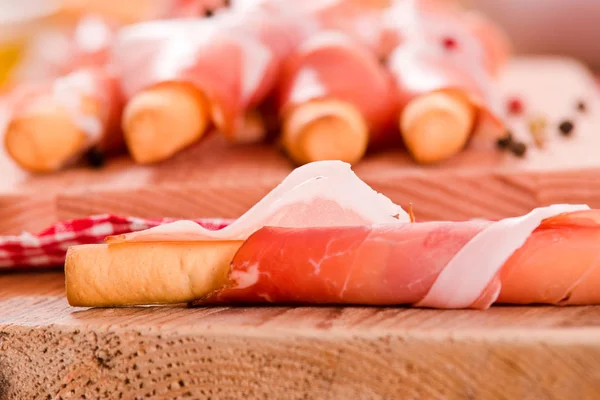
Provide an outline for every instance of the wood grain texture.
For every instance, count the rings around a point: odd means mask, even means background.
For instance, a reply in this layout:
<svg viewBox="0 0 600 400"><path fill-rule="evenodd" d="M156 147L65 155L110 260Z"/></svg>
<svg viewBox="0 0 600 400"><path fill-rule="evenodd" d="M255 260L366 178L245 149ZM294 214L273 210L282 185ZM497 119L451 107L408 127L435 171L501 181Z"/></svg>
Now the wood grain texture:
<svg viewBox="0 0 600 400"><path fill-rule="evenodd" d="M169 161L155 166L138 166L123 158L114 160L103 170L93 171L81 168L65 171L55 176L39 177L25 177L21 183L8 187L6 183L0 182L0 234L16 234L24 230L37 231L56 221L105 213L153 218L160 217L192 218L201 217L238 217L258 201L286 177L293 167L276 149L268 146L231 147L220 138L215 136ZM485 218L497 219L525 213L538 206L564 202L588 204L592 207L600 208L600 159L597 167L572 168L567 170L528 171L504 154L466 152L442 167L417 167L399 150L368 157L354 168L357 174L371 186L403 206L412 201L418 220ZM487 158L488 164L475 169L469 166L468 158Z"/></svg>
<svg viewBox="0 0 600 400"><path fill-rule="evenodd" d="M105 309L76 309L68 306L64 296L62 272L0 275L0 399L122 398L277 399L578 399L598 399L600 394L600 307L500 307L485 311L444 311L397 308L270 307L244 308L214 308L152 307Z"/></svg>
<svg viewBox="0 0 600 400"><path fill-rule="evenodd" d="M520 159L508 153L472 144L468 150L442 164L430 166L417 166L401 148L370 155L353 168L361 179L402 206L412 202L418 220L485 218L497 219L526 213L535 207L556 203L586 203L600 209L600 137L597 133L600 122L600 96L591 76L567 59L515 59L500 84L506 97L517 95L526 103L527 113L519 118L509 117L509 125L522 140L532 142L526 130L529 116L545 115L548 126L546 145L542 151L530 144L526 158ZM275 145L231 146L219 135L213 134L172 159L152 166L135 165L125 157L113 160L102 170L92 170L81 167L70 169L57 174L42 176L25 174L0 152L0 234L14 234L26 230L36 231L55 221L104 213L145 217L171 217L184 218L207 217L237 217L253 205L285 178L294 167ZM572 137L566 138L559 135L557 125L567 117L576 124ZM582 99L586 101L588 113L578 115L574 106Z"/></svg>

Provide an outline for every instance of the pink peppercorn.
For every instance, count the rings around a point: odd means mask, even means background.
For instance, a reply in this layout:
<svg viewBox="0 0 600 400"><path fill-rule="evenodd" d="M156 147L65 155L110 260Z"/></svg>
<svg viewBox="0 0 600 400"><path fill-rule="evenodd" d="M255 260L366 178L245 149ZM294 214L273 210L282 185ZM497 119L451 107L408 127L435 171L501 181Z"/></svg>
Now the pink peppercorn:
<svg viewBox="0 0 600 400"><path fill-rule="evenodd" d="M442 41L442 43L445 49L449 50L453 50L457 48L458 44L456 40L452 37L444 37Z"/></svg>
<svg viewBox="0 0 600 400"><path fill-rule="evenodd" d="M507 100L507 109L509 113L509 114L516 115L520 115L524 112L524 107L523 102L518 98L514 97Z"/></svg>

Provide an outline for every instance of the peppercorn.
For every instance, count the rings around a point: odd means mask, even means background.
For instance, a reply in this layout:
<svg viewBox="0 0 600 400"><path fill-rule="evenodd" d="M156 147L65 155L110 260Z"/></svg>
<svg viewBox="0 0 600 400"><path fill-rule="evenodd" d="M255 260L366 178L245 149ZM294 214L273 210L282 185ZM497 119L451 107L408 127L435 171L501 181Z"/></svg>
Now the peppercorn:
<svg viewBox="0 0 600 400"><path fill-rule="evenodd" d="M497 139L497 145L500 149L504 149L508 148L511 143L512 143L513 139L512 133L509 131L502 137Z"/></svg>
<svg viewBox="0 0 600 400"><path fill-rule="evenodd" d="M512 141L510 144L509 148L512 153L518 157L523 157L527 151L527 147L525 143L517 141Z"/></svg>
<svg viewBox="0 0 600 400"><path fill-rule="evenodd" d="M507 100L507 109L509 114L516 115L520 115L522 114L524 110L524 106L522 100L516 97L513 97Z"/></svg>
<svg viewBox="0 0 600 400"><path fill-rule="evenodd" d="M545 118L540 116L532 119L529 122L529 127L530 133L534 134L545 130L547 125L547 122Z"/></svg>
<svg viewBox="0 0 600 400"><path fill-rule="evenodd" d="M587 106L585 102L583 101L579 101L577 104L577 110L582 113L585 113L587 110Z"/></svg>
<svg viewBox="0 0 600 400"><path fill-rule="evenodd" d="M569 136L572 134L574 127L574 123L569 120L565 120L559 124L559 129L560 133L564 136Z"/></svg>
<svg viewBox="0 0 600 400"><path fill-rule="evenodd" d="M444 48L448 50L455 50L458 44L456 40L452 37L444 37L442 41L442 44Z"/></svg>

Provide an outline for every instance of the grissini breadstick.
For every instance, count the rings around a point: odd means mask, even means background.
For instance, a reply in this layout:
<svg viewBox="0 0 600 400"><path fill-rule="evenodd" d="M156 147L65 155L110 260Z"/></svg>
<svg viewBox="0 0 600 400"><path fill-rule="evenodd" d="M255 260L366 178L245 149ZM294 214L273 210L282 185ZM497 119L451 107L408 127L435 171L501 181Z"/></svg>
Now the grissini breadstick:
<svg viewBox="0 0 600 400"><path fill-rule="evenodd" d="M146 162L158 161L169 156L202 136L198 129L205 131L209 121L232 143L245 143L264 139L266 132L257 110L272 92L276 84L281 63L294 46L308 31L307 27L288 16L279 16L275 12L263 14L252 11L228 12L217 13L212 19L191 21L185 20L146 23L126 28L119 34L115 48L114 57L125 92L130 101L123 123L126 138L144 137L144 132L135 132L141 125L133 122L145 119L144 115L178 115L178 118L186 118L169 98L201 110L201 123L194 122L193 135L189 128L182 136L170 129L156 134L165 136L160 145L171 150L156 158L156 154L146 156ZM132 154L140 154L147 150L133 148L141 141L127 140Z"/></svg>
<svg viewBox="0 0 600 400"><path fill-rule="evenodd" d="M207 128L211 122L211 111L205 92L184 76L185 66L194 60L194 53L199 46L196 42L208 34L215 26L203 20L187 21L173 20L146 22L123 28L116 37L112 50L112 62L120 79L121 86L127 101L122 118L121 124L128 148L135 161L142 163L149 163L162 161L196 141L205 134Z"/></svg>
<svg viewBox="0 0 600 400"><path fill-rule="evenodd" d="M322 31L303 43L289 60L285 68L280 89L280 102L282 121L282 145L291 158L298 164L327 159L337 159L353 163L361 159L369 146L385 141L391 129L396 109L393 81L371 52L341 32Z"/></svg>
<svg viewBox="0 0 600 400"><path fill-rule="evenodd" d="M210 114L209 105L204 95L193 86L185 83L164 83L142 91L132 98L127 104L124 110L122 120L122 127L127 145L134 160L139 163L151 163L168 159L176 153L197 141L205 133L210 122Z"/></svg>
<svg viewBox="0 0 600 400"><path fill-rule="evenodd" d="M308 164L295 170L276 188L239 219L223 229L210 231L191 221L179 221L142 231L108 237L108 244L75 246L69 249L66 265L67 296L70 304L80 306L107 306L191 302L195 304L252 303L354 304L365 305L408 305L433 308L487 308L496 303L523 304L539 303L559 305L600 303L598 284L600 278L598 241L600 237L600 212L583 205L558 204L534 209L525 215L496 221L430 222L420 223L388 199L371 189L352 173L348 165L337 160Z"/></svg>
<svg viewBox="0 0 600 400"><path fill-rule="evenodd" d="M476 110L469 100L459 91L455 92L449 91L436 91L417 96L404 107L399 122L399 126L405 145L416 161L422 163L430 163L440 161L449 158L464 148L471 134L475 122Z"/></svg>
<svg viewBox="0 0 600 400"><path fill-rule="evenodd" d="M403 29L404 35L403 41L390 55L387 64L396 82L400 104L399 125L402 136L409 151L418 162L431 163L442 161L461 151L472 138L488 140L504 134L504 127L499 115L497 94L494 85L492 70L500 67L491 65L481 39L473 33L473 29L461 15L431 5L427 2L407 1L393 11L399 16L398 29Z"/></svg>
<svg viewBox="0 0 600 400"><path fill-rule="evenodd" d="M243 241L223 241L221 242L182 242L106 244L77 246L69 249L65 264L67 299L72 306L86 306L99 307L144 304L167 304L187 302L194 298L202 297L223 285L233 256Z"/></svg>
<svg viewBox="0 0 600 400"><path fill-rule="evenodd" d="M60 169L79 158L92 147L104 152L113 152L119 150L123 142L117 126L122 102L116 80L102 68L88 68L75 71L48 84L37 84L30 86L17 88L9 97L10 118L5 130L4 144L8 153L14 161L24 168L33 172L51 172Z"/></svg>
<svg viewBox="0 0 600 400"><path fill-rule="evenodd" d="M337 159L352 164L358 162L366 152L369 138L369 129L365 120L359 110L350 103L337 100L313 100L293 108L283 119L282 132L282 144L292 159L299 165L318 160Z"/></svg>
<svg viewBox="0 0 600 400"><path fill-rule="evenodd" d="M65 266L67 294L70 304L81 306L97 306L187 302L207 295L222 286L235 252L246 239L263 226L312 227L321 226L353 226L367 224L387 224L409 221L409 215L387 198L371 189L352 172L348 164L337 161L324 161L297 168L273 190L242 216L231 224L219 230L208 230L192 221L179 221L142 231L106 237L106 244L73 247L69 249Z"/></svg>

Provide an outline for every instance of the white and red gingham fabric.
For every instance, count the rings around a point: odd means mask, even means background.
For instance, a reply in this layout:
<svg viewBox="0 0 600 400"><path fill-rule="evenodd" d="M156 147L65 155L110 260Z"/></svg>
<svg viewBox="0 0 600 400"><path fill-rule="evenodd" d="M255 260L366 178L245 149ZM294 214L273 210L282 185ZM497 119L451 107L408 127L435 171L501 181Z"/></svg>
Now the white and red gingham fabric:
<svg viewBox="0 0 600 400"><path fill-rule="evenodd" d="M110 215L98 215L85 218L58 223L43 231L38 234L24 233L17 236L0 236L0 269L35 267L61 267L64 263L66 252L70 246L85 244L103 243L105 236L121 234L146 229L166 223L175 221L178 219L144 219L132 217L122 217ZM218 230L228 225L233 221L228 219L197 219L196 222L208 229Z"/></svg>

